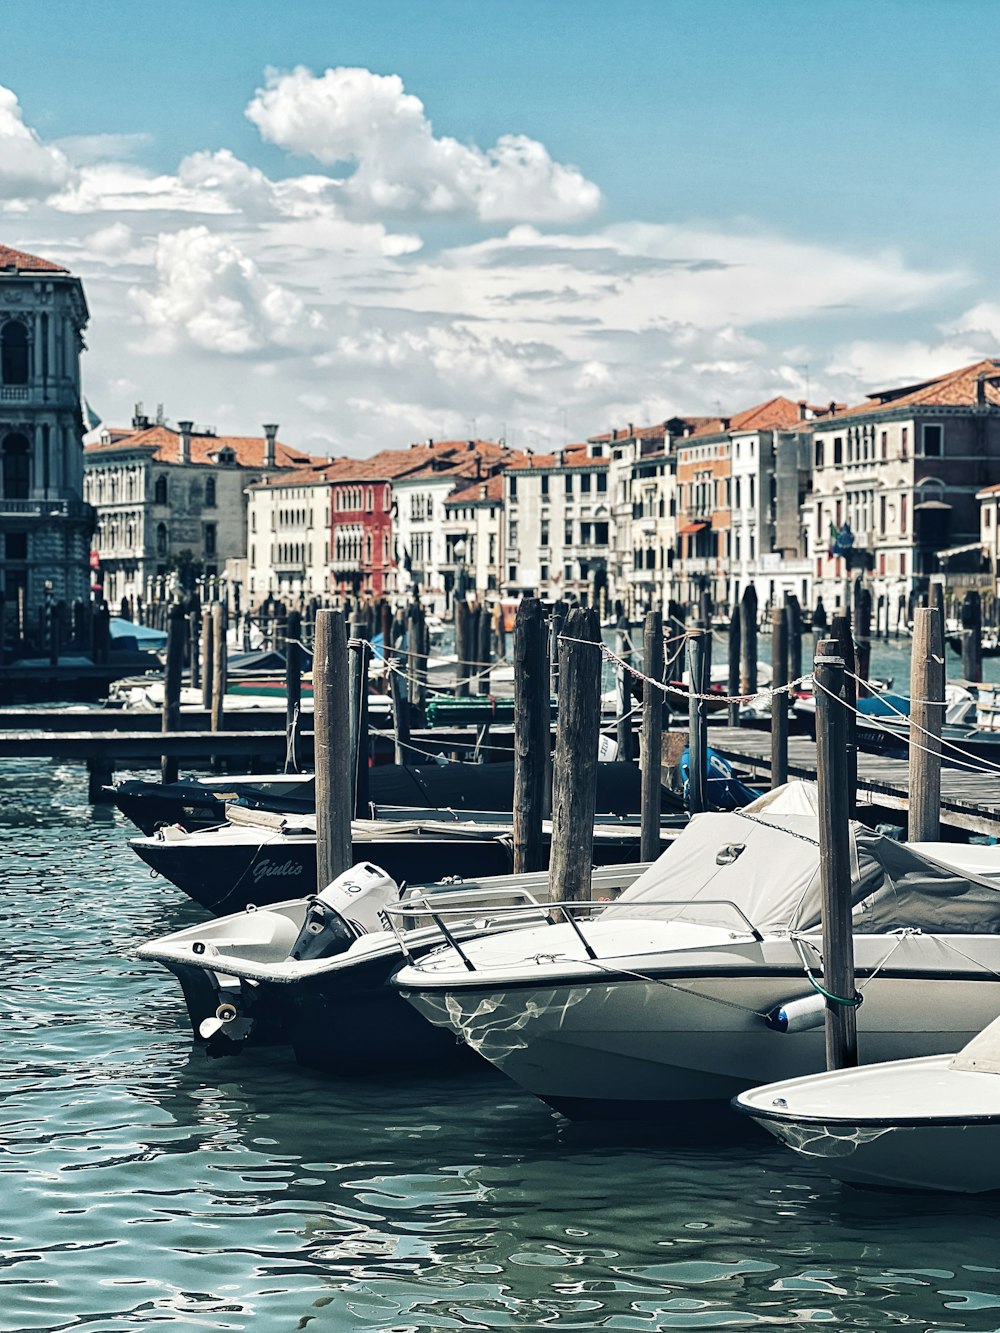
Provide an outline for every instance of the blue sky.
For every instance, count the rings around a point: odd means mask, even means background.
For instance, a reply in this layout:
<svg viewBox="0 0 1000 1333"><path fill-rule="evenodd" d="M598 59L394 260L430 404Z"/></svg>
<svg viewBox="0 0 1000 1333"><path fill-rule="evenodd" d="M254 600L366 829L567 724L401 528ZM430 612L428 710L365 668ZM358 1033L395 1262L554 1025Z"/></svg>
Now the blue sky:
<svg viewBox="0 0 1000 1333"><path fill-rule="evenodd" d="M993 254L998 189L991 150L999 105L1000 6L954 0L735 3L449 0L362 4L214 0L163 5L45 0L45 24L8 25L0 61L0 240L59 259L83 276L93 313L86 364L88 395L103 417L124 421L136 399L232 432L279 419L283 438L317 452L357 453L430 435L484 433L539 447L607 428L676 411L736 410L774 394L857 400L868 388L937 372L1000 350L1000 293Z"/></svg>

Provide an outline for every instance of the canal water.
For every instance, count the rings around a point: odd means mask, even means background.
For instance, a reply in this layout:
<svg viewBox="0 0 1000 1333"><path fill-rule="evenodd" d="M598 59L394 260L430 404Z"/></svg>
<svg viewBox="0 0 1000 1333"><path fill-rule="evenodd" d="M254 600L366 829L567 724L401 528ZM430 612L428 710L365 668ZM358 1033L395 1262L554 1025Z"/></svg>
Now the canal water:
<svg viewBox="0 0 1000 1333"><path fill-rule="evenodd" d="M117 813L88 807L80 769L21 761L0 768L0 918L3 924L0 1069L0 1330L226 1330L435 1333L441 1330L706 1330L759 1327L909 1328L949 1333L1000 1329L1000 1200L873 1194L835 1185L760 1133L730 1122L657 1126L639 1136L619 1126L573 1127L489 1070L456 1078L339 1082L307 1074L275 1053L217 1062L192 1049L178 986L167 972L126 956L134 941L197 921L200 913L172 886L150 875L125 846L129 828Z"/></svg>

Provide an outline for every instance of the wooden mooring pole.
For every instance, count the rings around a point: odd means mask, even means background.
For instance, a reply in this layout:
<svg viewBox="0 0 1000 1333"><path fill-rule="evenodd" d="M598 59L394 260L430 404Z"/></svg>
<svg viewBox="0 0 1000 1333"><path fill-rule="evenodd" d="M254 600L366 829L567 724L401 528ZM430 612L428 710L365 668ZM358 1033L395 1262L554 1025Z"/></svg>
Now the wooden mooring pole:
<svg viewBox="0 0 1000 1333"><path fill-rule="evenodd" d="M644 681L641 716L640 754L642 766L640 796L640 860L653 861L660 853L662 738L664 693L649 682L664 680L664 643L662 613L654 610L646 614L643 627L643 672L648 679Z"/></svg>
<svg viewBox="0 0 1000 1333"><path fill-rule="evenodd" d="M351 865L352 851L351 820L350 711L346 629L342 612L320 609L316 615L313 667L315 778L317 829L317 892L321 890Z"/></svg>
<svg viewBox="0 0 1000 1333"><path fill-rule="evenodd" d="M546 629L541 602L534 598L526 598L518 605L514 634L514 717L513 868L515 874L542 869L545 864L542 829L546 782L546 758L550 743L549 659Z"/></svg>
<svg viewBox="0 0 1000 1333"><path fill-rule="evenodd" d="M370 742L368 722L368 668L370 645L365 639L353 635L349 650L349 686L351 702L350 725L350 751L352 798L351 808L355 818L369 818L369 760ZM364 628L356 623L356 628Z"/></svg>
<svg viewBox="0 0 1000 1333"><path fill-rule="evenodd" d="M941 614L936 608L917 608L914 613L911 661L910 695L909 806L908 837L910 841L936 841L940 835L941 773L941 732L944 709L944 652Z"/></svg>
<svg viewBox="0 0 1000 1333"><path fill-rule="evenodd" d="M858 1064L851 901L851 861L846 744L845 672L838 639L822 639L814 663L816 694L817 762L820 850L820 869L823 921L823 983L828 995L825 1016L826 1056L828 1069L848 1068Z"/></svg>
<svg viewBox="0 0 1000 1333"><path fill-rule="evenodd" d="M624 762L631 762L633 758L633 730L631 676L626 667L632 664L632 653L628 619L623 615L619 615L616 628L616 653L626 665L621 667L617 685L617 720L616 731L618 751L617 760Z"/></svg>
<svg viewBox="0 0 1000 1333"><path fill-rule="evenodd" d="M741 656L740 693L746 695L756 694L758 687L758 661L757 652L758 628L757 624L758 608L757 596L753 584L749 584L744 591L740 605L741 631Z"/></svg>
<svg viewBox="0 0 1000 1333"><path fill-rule="evenodd" d="M739 606L735 606L731 612L728 634L728 664L727 693L732 701L740 693L741 627L741 614ZM740 723L740 703L731 701L728 706L728 722L730 727L738 727Z"/></svg>
<svg viewBox="0 0 1000 1333"><path fill-rule="evenodd" d="M301 692L302 656L301 640L302 636L302 618L299 611L290 611L287 622L285 675L286 695L286 755L284 773L298 773L300 769Z"/></svg>
<svg viewBox="0 0 1000 1333"><path fill-rule="evenodd" d="M856 655L858 680L857 685L858 698L867 696L870 692L867 685L870 674L871 645L872 597L870 589L863 584L857 590L855 602L856 606Z"/></svg>
<svg viewBox="0 0 1000 1333"><path fill-rule="evenodd" d="M846 705L845 728L845 738L847 762L848 808L852 817L855 813L857 802L858 758L856 731L856 712L857 696L855 652L850 619L847 615L838 614L833 617L830 626L830 637L836 639L838 646L837 652L844 664L844 696Z"/></svg>
<svg viewBox="0 0 1000 1333"><path fill-rule="evenodd" d="M560 695L553 776L552 809L553 826L550 865L551 894L555 900L584 901L591 897L593 842L600 718L601 671L600 626L596 610L575 608L567 614L563 631L567 638L588 642L559 642Z"/></svg>
<svg viewBox="0 0 1000 1333"><path fill-rule="evenodd" d="M983 680L982 651L982 606L980 594L977 590L971 589L966 591L961 608L961 639L963 676L965 680L977 683Z"/></svg>
<svg viewBox="0 0 1000 1333"><path fill-rule="evenodd" d="M185 640L187 633L187 628L184 610L180 603L173 603L170 608L167 632L166 661L164 676L164 695L162 709L162 732L167 733L177 731L179 726L181 688ZM164 783L176 782L178 775L178 761L176 757L164 755L161 759L161 778Z"/></svg>
<svg viewBox="0 0 1000 1333"><path fill-rule="evenodd" d="M700 696L707 692L710 678L710 632L703 624L697 624L694 631L687 640L688 694L689 731L688 738L688 809L691 814L703 812L707 809L707 747L705 725L705 702Z"/></svg>
<svg viewBox="0 0 1000 1333"><path fill-rule="evenodd" d="M788 761L789 701L787 692L784 688L788 682L788 619L784 605L774 605L771 612L772 652L771 739L771 789L786 783L788 779Z"/></svg>
<svg viewBox="0 0 1000 1333"><path fill-rule="evenodd" d="M205 710L212 710L212 693L214 664L213 639L213 626L210 606L205 605L201 611L201 651L202 655L201 674L202 702Z"/></svg>

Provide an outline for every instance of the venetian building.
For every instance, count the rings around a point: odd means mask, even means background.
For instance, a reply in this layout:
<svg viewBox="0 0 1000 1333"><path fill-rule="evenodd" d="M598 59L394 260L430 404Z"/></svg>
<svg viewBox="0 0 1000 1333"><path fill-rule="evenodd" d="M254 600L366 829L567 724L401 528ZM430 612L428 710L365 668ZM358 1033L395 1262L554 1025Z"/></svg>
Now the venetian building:
<svg viewBox="0 0 1000 1333"><path fill-rule="evenodd" d="M83 501L83 427L80 386L80 354L89 313L80 280L59 264L0 245L0 547L5 625L9 631L19 614L21 628L30 630L46 602L88 597L88 560L94 513Z"/></svg>

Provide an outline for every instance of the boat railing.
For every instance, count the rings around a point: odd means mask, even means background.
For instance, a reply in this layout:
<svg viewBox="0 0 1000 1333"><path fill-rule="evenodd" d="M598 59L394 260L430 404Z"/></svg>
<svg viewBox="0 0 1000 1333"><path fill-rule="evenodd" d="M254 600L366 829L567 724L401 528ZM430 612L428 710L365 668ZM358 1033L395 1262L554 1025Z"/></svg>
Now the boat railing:
<svg viewBox="0 0 1000 1333"><path fill-rule="evenodd" d="M422 900L421 909L432 921L446 943L458 956L468 971L477 971L475 965L455 933L459 926L474 928L475 935L514 930L524 925L540 924L553 925L564 922L572 928L588 958L597 961L599 955L585 934L577 914L589 913L591 922L611 904L592 900L556 900L540 903L525 891L525 900L530 900L531 908L526 910L527 903L504 904L490 903L488 917L471 914L463 894L463 906L436 903L431 895ZM622 905L633 919L642 919L642 908L722 907L730 909L746 929L739 933L748 935L759 944L764 937L739 906L731 900L694 898L693 899L645 900L640 903ZM408 961L419 967L422 962L410 953L403 933L394 918L403 916L411 909L406 905L394 905L383 910ZM485 899L489 891L479 891Z"/></svg>
<svg viewBox="0 0 1000 1333"><path fill-rule="evenodd" d="M550 923L553 919L546 905L527 889L515 887L499 890L495 887L474 888L462 886L451 893L439 891L408 893L399 903L388 905L379 913L395 936L402 951L409 961L414 961L408 946L407 933L432 923L445 942L462 954L461 948L454 934L455 930L477 934L541 923Z"/></svg>

